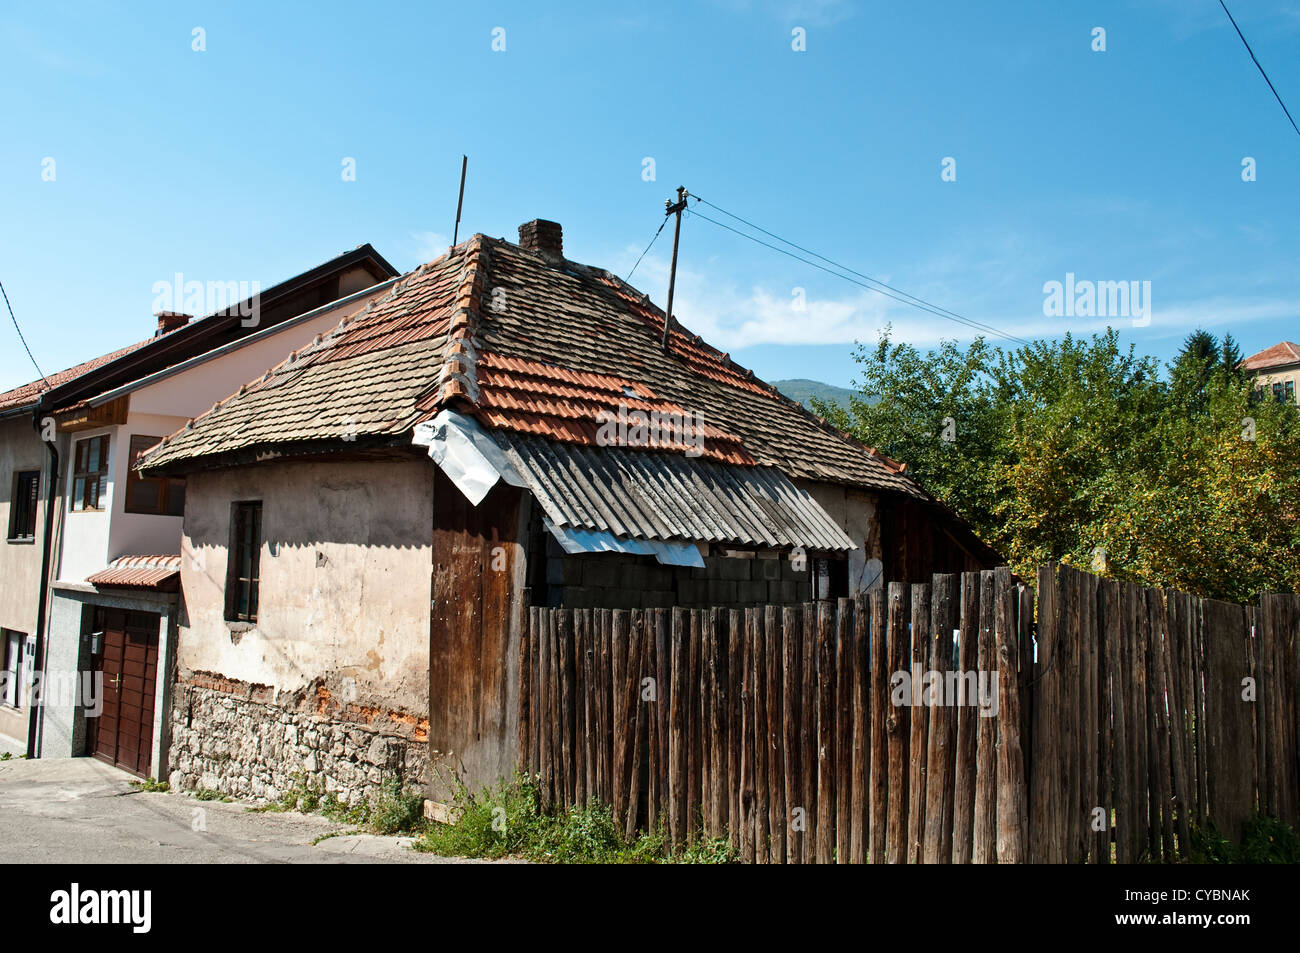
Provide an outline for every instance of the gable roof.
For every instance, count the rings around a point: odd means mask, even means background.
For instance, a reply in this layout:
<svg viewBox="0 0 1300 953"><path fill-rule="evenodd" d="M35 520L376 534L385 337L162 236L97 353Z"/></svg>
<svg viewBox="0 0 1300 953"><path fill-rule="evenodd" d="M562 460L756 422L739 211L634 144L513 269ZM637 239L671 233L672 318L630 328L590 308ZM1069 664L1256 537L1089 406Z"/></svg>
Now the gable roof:
<svg viewBox="0 0 1300 953"><path fill-rule="evenodd" d="M59 410L247 335L267 329L316 305L301 306L303 296L331 299L338 297L338 276L359 267L370 273L377 283L398 276L398 271L367 243L259 292L257 301L259 320L255 327L243 324L251 300L245 300L176 328L0 394L0 417L28 410Z"/></svg>
<svg viewBox="0 0 1300 953"><path fill-rule="evenodd" d="M48 375L42 379L25 384L0 394L0 414L35 406L46 391L75 380L98 368L103 366L150 343L151 339L136 343L58 372Z"/></svg>
<svg viewBox="0 0 1300 953"><path fill-rule="evenodd" d="M1242 367L1249 370L1261 370L1274 367L1300 363L1300 345L1287 341L1283 341L1244 359L1241 363Z"/></svg>
<svg viewBox="0 0 1300 953"><path fill-rule="evenodd" d="M552 265L540 254L499 239L477 235L406 276L387 293L162 442L141 464L153 472L174 472L246 462L266 456L408 444L413 426L449 406L475 417L488 429L539 436L565 444L598 445L598 412L623 406L700 413L704 424L704 457L722 462L775 467L791 477L895 491L931 500L903 467L828 425L674 322L669 353L661 348L664 314L644 295L609 272L567 261Z"/></svg>

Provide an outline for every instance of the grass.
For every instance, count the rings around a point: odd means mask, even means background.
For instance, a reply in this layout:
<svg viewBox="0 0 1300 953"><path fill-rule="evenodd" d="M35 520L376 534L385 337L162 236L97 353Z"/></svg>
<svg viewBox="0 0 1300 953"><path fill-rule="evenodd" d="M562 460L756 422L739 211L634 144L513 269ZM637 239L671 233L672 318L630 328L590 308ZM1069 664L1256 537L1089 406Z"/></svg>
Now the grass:
<svg viewBox="0 0 1300 953"><path fill-rule="evenodd" d="M325 792L320 784L299 773L278 801L250 808L254 812L276 812L295 811L318 814L332 821L351 825L362 831L385 835L402 834L417 835L423 833L427 824L423 814L423 795L416 791L404 789L399 778L387 779L373 798L350 805L343 802L332 792Z"/></svg>
<svg viewBox="0 0 1300 953"><path fill-rule="evenodd" d="M628 839L615 821L609 807L593 800L586 807L572 807L558 814L549 814L542 810L539 790L532 779L522 778L473 796L462 790L455 799L453 823L431 825L423 837L415 842L415 849L443 855L493 859L517 857L540 863L582 864L699 863L734 863L736 858L726 838L700 839L672 852L662 829Z"/></svg>
<svg viewBox="0 0 1300 953"><path fill-rule="evenodd" d="M146 778L142 779L133 779L128 783L139 791L150 792L168 792L170 789L169 783L164 781L158 781L152 778Z"/></svg>

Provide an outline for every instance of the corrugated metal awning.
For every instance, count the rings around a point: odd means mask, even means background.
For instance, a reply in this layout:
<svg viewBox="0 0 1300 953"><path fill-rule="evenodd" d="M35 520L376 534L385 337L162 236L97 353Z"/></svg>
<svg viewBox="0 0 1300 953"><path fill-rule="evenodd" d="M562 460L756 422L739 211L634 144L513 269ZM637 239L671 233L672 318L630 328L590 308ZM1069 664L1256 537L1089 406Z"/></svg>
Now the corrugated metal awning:
<svg viewBox="0 0 1300 953"><path fill-rule="evenodd" d="M724 543L763 548L803 547L810 550L847 551L857 547L813 498L775 468L734 466L676 453L563 444L524 434L496 431L490 434L542 507L549 521L562 529L604 531L622 539L679 540Z"/></svg>

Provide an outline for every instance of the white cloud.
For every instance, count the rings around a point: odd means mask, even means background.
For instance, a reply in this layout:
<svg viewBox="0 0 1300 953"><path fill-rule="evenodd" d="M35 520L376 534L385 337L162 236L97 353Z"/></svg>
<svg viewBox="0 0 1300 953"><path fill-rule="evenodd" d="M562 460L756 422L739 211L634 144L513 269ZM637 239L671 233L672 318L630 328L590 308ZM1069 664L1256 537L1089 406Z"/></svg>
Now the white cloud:
<svg viewBox="0 0 1300 953"><path fill-rule="evenodd" d="M446 253L451 244L450 238L442 233L430 231L417 231L411 233L410 240L414 248L414 257L421 263L426 263L440 257Z"/></svg>
<svg viewBox="0 0 1300 953"><path fill-rule="evenodd" d="M758 283L746 289L724 277L679 265L673 315L679 322L725 352L762 344L807 345L844 345L874 341L885 324L891 324L893 338L920 346L936 345L942 338L968 340L981 333L953 320L936 315L866 289L850 290L838 297L806 293L803 310L796 309L794 288L779 289ZM958 305L953 311L1023 338L1062 333L1061 321L1036 314L1014 318L990 318ZM638 269L632 283L650 294L661 308L665 303L669 264L666 259L648 255ZM634 260L637 252L629 250L624 253Z"/></svg>

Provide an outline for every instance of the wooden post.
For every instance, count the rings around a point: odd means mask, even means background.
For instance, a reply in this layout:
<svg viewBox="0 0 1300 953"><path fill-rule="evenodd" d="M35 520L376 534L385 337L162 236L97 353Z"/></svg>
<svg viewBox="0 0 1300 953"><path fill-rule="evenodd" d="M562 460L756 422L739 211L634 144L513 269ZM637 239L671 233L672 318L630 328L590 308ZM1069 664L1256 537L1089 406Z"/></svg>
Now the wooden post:
<svg viewBox="0 0 1300 953"><path fill-rule="evenodd" d="M972 863L987 864L996 862L997 797L996 720L988 714L994 699L985 696L983 686L997 666L994 629L995 575L990 569L980 573L979 637L977 643L977 668L980 674L981 695L976 730L976 782L973 830Z"/></svg>
<svg viewBox="0 0 1300 953"><path fill-rule="evenodd" d="M947 697L946 690L949 685L955 686L953 633L956 614L956 595L957 577L953 575L933 575L931 609L928 625L930 648L929 668L943 679L942 687L928 707L928 723L925 821L921 860L926 863L951 863L953 850L954 746L955 742L954 699Z"/></svg>
<svg viewBox="0 0 1300 953"><path fill-rule="evenodd" d="M886 622L885 588L883 584L871 591L869 597L870 619L870 651L871 757L869 780L870 790L870 812L868 858L872 864L883 864L886 860L886 841L889 782L889 751L887 745L887 724L890 710L889 699L889 655Z"/></svg>
<svg viewBox="0 0 1300 953"><path fill-rule="evenodd" d="M858 592L854 605L853 651L851 665L853 674L852 695L851 783L852 797L850 809L851 825L850 862L854 864L866 864L869 826L868 805L868 779L871 753L870 720L870 678L869 663L868 608L865 596Z"/></svg>
<svg viewBox="0 0 1300 953"><path fill-rule="evenodd" d="M752 696L753 715L754 784L753 788L755 863L768 863L770 847L769 780L769 726L767 706L767 679L765 631L765 610L761 607L751 607L745 611L751 622L749 629L751 660L749 685Z"/></svg>
<svg viewBox="0 0 1300 953"><path fill-rule="evenodd" d="M801 645L806 636L802 628L803 613L795 607L786 605L783 609L782 640L782 711L784 754L784 800L786 813L783 822L787 832L787 863L801 864L804 835L802 816L803 787L800 742L800 667ZM794 824L796 810L800 811L800 824Z"/></svg>
<svg viewBox="0 0 1300 953"><path fill-rule="evenodd" d="M836 679L834 708L836 713L834 762L836 807L836 864L847 864L851 862L850 856L853 830L852 813L853 783L853 683L856 653L853 641L853 602L847 598L839 598L836 605L835 662Z"/></svg>
<svg viewBox="0 0 1300 953"><path fill-rule="evenodd" d="M818 608L817 649L818 666L817 677L818 699L817 760L817 819L816 836L817 862L821 864L833 863L836 842L835 823L836 808L835 795L835 727L836 723L835 700L836 677L835 668L835 608L830 602L819 602Z"/></svg>
<svg viewBox="0 0 1300 953"><path fill-rule="evenodd" d="M911 650L909 670L910 676L909 777L908 834L907 863L918 863L922 862L922 841L924 837L926 800L928 711L924 683L931 653L930 612L930 594L928 585L914 583L911 588Z"/></svg>
<svg viewBox="0 0 1300 953"><path fill-rule="evenodd" d="M908 746L909 708L894 704L890 694L886 726L888 741L888 815L886 837L886 860L890 863L905 863L907 858ZM888 593L888 642L889 668L886 677L886 692L891 694L896 674L908 678L910 655L910 642L907 623L908 589L904 583L890 582Z"/></svg>
<svg viewBox="0 0 1300 953"><path fill-rule="evenodd" d="M765 739L767 751L767 790L768 826L770 841L769 862L779 864L786 863L788 827L785 800L785 786L786 782L783 707L782 651L783 641L781 608L768 605L765 609L765 646L766 674L765 683L768 729Z"/></svg>
<svg viewBox="0 0 1300 953"><path fill-rule="evenodd" d="M996 858L998 863L1015 864L1027 862L1028 816L1023 753L1020 742L1020 686L1018 633L1015 624L1017 594L1008 569L1002 566L995 573L995 651L998 682L994 690L1000 698L996 717L998 736L996 779L996 813L997 817Z"/></svg>
<svg viewBox="0 0 1300 953"><path fill-rule="evenodd" d="M961 575L958 659L960 697L956 710L956 745L954 768L953 864L971 863L976 782L976 751L978 712L978 698L968 696L966 675L977 672L977 653L979 622L979 572L968 572Z"/></svg>
<svg viewBox="0 0 1300 953"><path fill-rule="evenodd" d="M819 724L818 670L818 633L819 629L817 603L811 602L803 604L804 630L801 664L801 718L800 741L803 753L804 797L806 832L802 862L808 864L817 863L818 797L818 760L817 751Z"/></svg>

